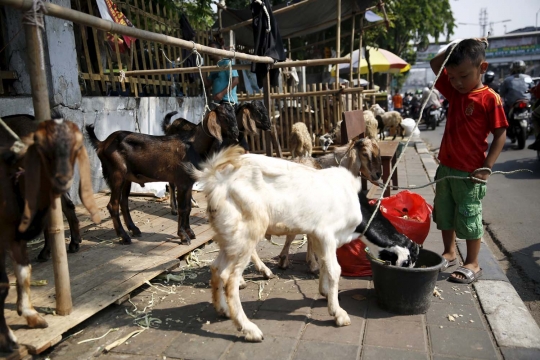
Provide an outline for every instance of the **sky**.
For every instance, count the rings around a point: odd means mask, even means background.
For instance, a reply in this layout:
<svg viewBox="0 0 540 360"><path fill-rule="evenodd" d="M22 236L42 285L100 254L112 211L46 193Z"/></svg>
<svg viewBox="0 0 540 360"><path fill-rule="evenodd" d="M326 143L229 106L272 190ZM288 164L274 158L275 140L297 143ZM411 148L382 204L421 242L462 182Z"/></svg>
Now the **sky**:
<svg viewBox="0 0 540 360"><path fill-rule="evenodd" d="M505 24L507 32L520 28L528 26L535 26L536 16L538 16L538 26L540 26L540 1L536 0L450 0L453 13L456 20L457 27L454 31L452 38L458 38L477 37L481 34L480 25L459 25L458 22L478 24L480 12L481 8L487 8L488 22L494 22L493 27L494 32L490 35L503 35L505 31ZM495 23L504 20L512 20L504 23ZM489 29L489 24L486 33Z"/></svg>

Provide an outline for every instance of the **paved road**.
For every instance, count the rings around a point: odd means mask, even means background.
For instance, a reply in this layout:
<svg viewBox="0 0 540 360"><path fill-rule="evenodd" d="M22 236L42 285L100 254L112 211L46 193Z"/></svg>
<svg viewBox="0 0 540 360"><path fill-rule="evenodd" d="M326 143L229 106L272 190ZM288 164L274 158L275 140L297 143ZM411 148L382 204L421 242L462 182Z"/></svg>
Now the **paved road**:
<svg viewBox="0 0 540 360"><path fill-rule="evenodd" d="M519 264L529 278L540 284L540 162L536 157L536 152L529 150L514 150L508 139L505 147L498 160L493 170L509 171L519 169L531 169L534 173L520 173L508 175L495 175L489 180L488 193L484 201L484 218L495 240L499 242L512 256L515 263ZM438 150L444 130L444 123L434 131L426 131L422 125L420 126L422 139L427 143L431 150ZM530 137L527 145L533 141L533 137Z"/></svg>

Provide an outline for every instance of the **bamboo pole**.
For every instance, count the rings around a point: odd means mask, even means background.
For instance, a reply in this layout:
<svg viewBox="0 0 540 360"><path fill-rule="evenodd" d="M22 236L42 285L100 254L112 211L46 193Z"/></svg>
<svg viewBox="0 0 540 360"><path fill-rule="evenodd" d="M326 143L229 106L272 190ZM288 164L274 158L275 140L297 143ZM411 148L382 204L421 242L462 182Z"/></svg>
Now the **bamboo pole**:
<svg viewBox="0 0 540 360"><path fill-rule="evenodd" d="M274 59L267 57L251 55L243 53L237 53L202 45L181 39L136 28L117 24L117 23L99 18L74 10L50 3L46 2L43 3L48 15L99 29L104 31L133 37L144 40L165 44L177 46L188 49L195 49L199 52L205 54L213 54L231 58L235 56L238 59L247 60L262 63L274 64ZM25 11L31 8L33 0L0 0L0 5L10 6Z"/></svg>
<svg viewBox="0 0 540 360"><path fill-rule="evenodd" d="M350 46L350 61L349 66L350 64L349 71L349 82L352 86L353 76L353 59L354 41L355 21L356 16L354 15L353 14L352 23L351 39ZM360 63L357 65L360 66ZM339 67L339 65L336 66Z"/></svg>
<svg viewBox="0 0 540 360"><path fill-rule="evenodd" d="M340 47L341 37L341 0L337 0L337 25L336 46L336 57L339 58L341 57L341 51ZM336 83L339 88L339 65L337 65L336 68ZM354 14L353 17L354 19Z"/></svg>
<svg viewBox="0 0 540 360"><path fill-rule="evenodd" d="M60 315L69 315L72 310L72 303L68 264L65 244L63 219L60 196L52 201L49 222L49 230L52 240L51 246L56 296L56 312ZM27 49L27 65L31 83L32 95L35 117L40 122L51 118L43 49L41 38L41 29L37 26L24 24Z"/></svg>
<svg viewBox="0 0 540 360"><path fill-rule="evenodd" d="M358 73L358 84L360 87L360 79L361 81L360 73L362 54L363 31L363 23L364 15L361 15L360 20L359 28L360 32L359 39L359 46ZM359 107L361 109L363 109L363 100L362 96L360 96L360 100Z"/></svg>
<svg viewBox="0 0 540 360"><path fill-rule="evenodd" d="M274 64L270 64L271 68L275 68L309 66L328 65L346 63L350 61L348 56L343 58L319 59L310 60L294 61L281 62ZM153 70L125 71L126 78L128 76L137 76L157 74L171 74L194 73L198 73L200 68L194 67L190 67L188 68L162 69ZM223 70L224 69L217 66L201 66L201 72L208 72ZM238 64L232 66L232 70L247 70L251 69L251 64Z"/></svg>
<svg viewBox="0 0 540 360"><path fill-rule="evenodd" d="M273 15L277 15L281 13L284 13L298 7L305 5L311 1L313 0L305 0L298 3L287 6L273 11ZM238 23L234 25L229 26L225 28L220 29L216 32L218 32L224 33L231 30L235 30L239 28L247 26L252 24L252 19L250 19Z"/></svg>

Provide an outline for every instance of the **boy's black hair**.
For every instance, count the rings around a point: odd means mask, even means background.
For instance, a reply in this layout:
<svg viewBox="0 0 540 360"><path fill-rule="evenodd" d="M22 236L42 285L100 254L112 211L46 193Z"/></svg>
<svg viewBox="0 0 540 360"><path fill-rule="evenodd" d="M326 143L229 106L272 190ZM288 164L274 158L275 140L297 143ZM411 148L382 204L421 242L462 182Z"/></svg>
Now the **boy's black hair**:
<svg viewBox="0 0 540 360"><path fill-rule="evenodd" d="M458 43L455 47L450 57L446 63L446 66L456 66L461 64L464 60L469 59L474 66L479 66L481 62L485 60L485 44L477 40L473 39L465 39ZM452 46L449 46L444 53L447 58Z"/></svg>

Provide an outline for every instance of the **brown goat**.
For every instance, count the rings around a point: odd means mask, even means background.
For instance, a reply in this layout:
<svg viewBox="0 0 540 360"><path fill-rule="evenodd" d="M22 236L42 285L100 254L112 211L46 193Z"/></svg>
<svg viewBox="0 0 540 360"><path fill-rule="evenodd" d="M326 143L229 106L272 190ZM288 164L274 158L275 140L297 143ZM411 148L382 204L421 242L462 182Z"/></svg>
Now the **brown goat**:
<svg viewBox="0 0 540 360"><path fill-rule="evenodd" d="M9 289L9 282L6 271L5 260L6 251L10 251L15 264L14 268L17 281L17 314L24 316L30 328L46 328L47 323L32 306L30 296L31 267L28 260L26 242L38 236L45 228L52 200L68 191L72 184L75 161L78 161L80 174L80 196L95 223L100 223L99 212L94 200L91 182L88 156L83 144L83 135L74 123L60 119L35 123L35 131L20 136L27 148L18 154L13 154L9 149L13 141L4 129L0 130L0 204L0 228L2 232L2 240L0 244L0 303L2 307L0 323L0 351L11 351L16 344L16 338L6 323L3 310ZM21 126L28 126L12 119L5 122L15 131L21 133Z"/></svg>
<svg viewBox="0 0 540 360"><path fill-rule="evenodd" d="M107 207L110 213L116 233L122 238L121 244L131 244L131 239L124 229L120 221L119 212L120 206L125 223L133 236L140 236L141 232L135 225L130 215L128 204L128 199L132 181L142 186L147 182L156 182L161 181L174 183L179 192L178 235L181 240L190 244L195 235L189 224L189 218L191 207L192 188L194 181L186 171L183 163L188 162L196 166L208 156L215 139L220 143L234 143L238 141L238 130L233 107L228 104L222 104L207 114L202 123L198 125L192 134L178 134L166 136L155 136L125 131L117 131L111 134L103 141L99 141L95 134L93 125L86 125L87 135L102 164L104 177L111 191L111 196Z"/></svg>
<svg viewBox="0 0 540 360"><path fill-rule="evenodd" d="M247 135L257 135L257 128L266 131L271 129L271 123L268 114L263 102L259 100L255 100L250 103L246 102L241 104L236 107L236 119L239 132L239 144L247 151L249 151L249 146L247 140ZM178 112L173 112L166 115L162 124L162 130L167 135L171 135L184 133L192 139L197 125L194 124L182 118L177 119L170 125L170 119ZM177 215L176 187L173 183L169 183L171 214ZM216 141L212 147L212 152L219 150L219 146L214 146L218 143Z"/></svg>
<svg viewBox="0 0 540 360"><path fill-rule="evenodd" d="M78 251L80 246L81 240L79 224L79 221L75 212L75 206L71 200L69 193L63 193L61 197L62 210L68 222L71 235L71 239L68 248L69 252L74 253ZM24 114L4 117L3 120L13 125L12 128L21 138L27 136L37 130L37 122L33 121L35 120L34 116ZM48 229L45 227L44 234L44 247L37 257L37 260L41 262L47 261L50 257L50 237ZM10 141L7 138L6 141Z"/></svg>

